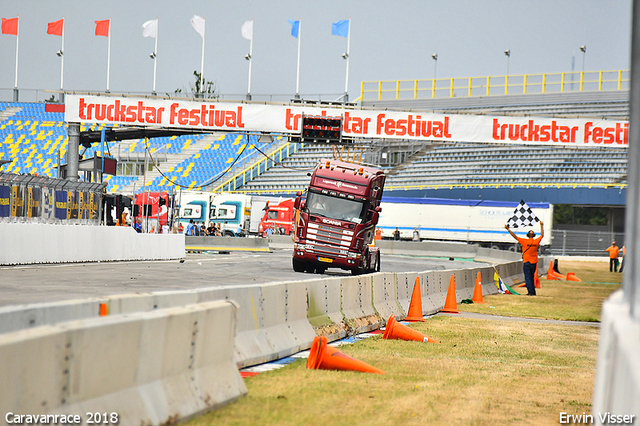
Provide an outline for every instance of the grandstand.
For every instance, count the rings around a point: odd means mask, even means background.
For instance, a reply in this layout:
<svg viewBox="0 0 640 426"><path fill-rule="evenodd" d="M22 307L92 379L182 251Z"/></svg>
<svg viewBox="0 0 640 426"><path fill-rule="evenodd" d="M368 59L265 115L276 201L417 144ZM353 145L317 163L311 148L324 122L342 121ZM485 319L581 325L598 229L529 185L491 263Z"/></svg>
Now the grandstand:
<svg viewBox="0 0 640 426"><path fill-rule="evenodd" d="M179 189L198 189L205 184L213 185L234 162L245 165L258 160L258 152L251 148L255 145L262 150L267 150L267 143L258 143L258 135L218 134L210 135L195 134L190 135L152 138L145 144L145 139L108 143L106 155L112 155L120 161L119 176L104 175L108 192L134 193L146 188L152 191L175 191ZM0 160L9 161L2 167L2 171L18 174L34 174L57 177L58 157L63 163L67 151L68 127L62 112L46 112L44 103L0 102ZM143 181L145 152L147 148L152 160L157 162L166 179L152 167L148 165L147 182ZM83 152L84 158L89 158L103 149L98 143ZM103 130L101 125L82 125L81 130ZM274 141L276 146L284 141L283 136L276 136Z"/></svg>
<svg viewBox="0 0 640 426"><path fill-rule="evenodd" d="M362 143L364 162L382 167L389 173L385 193L400 196L434 196L432 189L438 189L438 197L475 198L460 192L460 188L507 188L516 185L532 188L570 186L611 188L622 194L627 180L627 148L560 148L549 146L523 146L519 145L370 140ZM288 194L303 189L308 183L308 174L319 158L335 156L332 146L294 144L294 149L280 150L276 161L267 161L259 150L272 153L288 143L286 136L275 136L274 142L261 143L257 135L217 133L209 135L194 134L108 143L107 152L119 160L118 176L105 176L109 192L134 193L144 189L155 190L201 189L278 194ZM458 96L452 91L449 97L438 96L429 89L425 93L434 96L419 97L420 91L410 91L415 97L403 98L399 82L393 83L395 98L385 97L383 82L372 84L380 90L371 97L362 91L361 106L393 110L432 111L450 114L526 115L556 117L588 117L626 120L629 116L627 88L622 88L623 74L619 71L618 90L569 91L561 92L479 96ZM4 172L39 174L56 177L59 154L64 159L67 147L67 126L62 112L47 112L44 103L0 102L0 161L11 161L1 167ZM162 173L149 165L143 182L145 152L147 148ZM83 152L85 159L104 149L98 143ZM521 195L491 192L494 199L510 199ZM82 125L81 129L102 130L100 125ZM556 198L546 198L550 202L562 201L563 194L559 192ZM620 205L623 195L610 203Z"/></svg>

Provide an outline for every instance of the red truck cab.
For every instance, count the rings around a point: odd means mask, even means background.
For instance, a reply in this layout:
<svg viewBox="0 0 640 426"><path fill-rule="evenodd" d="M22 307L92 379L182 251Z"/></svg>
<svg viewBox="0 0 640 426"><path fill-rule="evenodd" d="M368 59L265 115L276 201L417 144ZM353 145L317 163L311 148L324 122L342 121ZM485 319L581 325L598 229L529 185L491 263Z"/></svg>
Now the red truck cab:
<svg viewBox="0 0 640 426"><path fill-rule="evenodd" d="M349 270L354 274L380 271L380 254L378 248L371 245L381 209L380 205L386 176L382 170L335 160L321 159L312 174L309 186L304 197L300 192L295 201L293 269L297 272L310 272L323 273L329 267Z"/></svg>
<svg viewBox="0 0 640 426"><path fill-rule="evenodd" d="M287 199L275 204L267 204L265 207L265 213L259 225L258 231L260 236L267 237L267 230L271 229L273 234L290 235L293 228L294 199Z"/></svg>

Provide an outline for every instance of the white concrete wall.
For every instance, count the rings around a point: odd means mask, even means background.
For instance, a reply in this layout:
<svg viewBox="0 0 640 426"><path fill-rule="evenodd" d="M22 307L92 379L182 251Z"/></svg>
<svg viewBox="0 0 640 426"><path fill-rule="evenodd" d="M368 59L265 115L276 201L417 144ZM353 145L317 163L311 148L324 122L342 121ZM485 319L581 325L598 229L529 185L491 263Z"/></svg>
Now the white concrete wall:
<svg viewBox="0 0 640 426"><path fill-rule="evenodd" d="M601 420L600 414L610 413L616 415L634 415L634 425L640 421L640 321L631 315L629 302L623 297L623 290L618 290L603 304L596 377L592 408L592 413L596 425L608 424Z"/></svg>
<svg viewBox="0 0 640 426"><path fill-rule="evenodd" d="M65 225L22 223L0 223L0 265L82 262L139 260L157 260L182 258L185 254L185 236L177 234L138 234L130 227L117 227L78 225Z"/></svg>
<svg viewBox="0 0 640 426"><path fill-rule="evenodd" d="M199 304L140 313L81 320L0 335L0 424L6 424L6 414L77 414L82 416L82 424L87 424L86 412L116 414L120 425L157 425L173 423L231 402L247 392L246 388L233 361L233 340L235 335L236 305L228 301L216 301Z"/></svg>

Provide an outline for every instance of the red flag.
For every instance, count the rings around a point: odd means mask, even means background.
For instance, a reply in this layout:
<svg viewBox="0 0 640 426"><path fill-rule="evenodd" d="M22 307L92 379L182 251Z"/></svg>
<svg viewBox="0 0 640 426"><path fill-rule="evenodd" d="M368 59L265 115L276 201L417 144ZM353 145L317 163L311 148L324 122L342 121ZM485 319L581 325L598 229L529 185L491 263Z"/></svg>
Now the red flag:
<svg viewBox="0 0 640 426"><path fill-rule="evenodd" d="M58 36L62 36L63 31L64 19L63 17L63 19L53 22L48 23L47 34L55 35Z"/></svg>
<svg viewBox="0 0 640 426"><path fill-rule="evenodd" d="M2 18L2 34L18 35L18 17L9 19Z"/></svg>
<svg viewBox="0 0 640 426"><path fill-rule="evenodd" d="M96 26L95 33L96 36L101 36L108 37L109 35L110 23L110 19L108 20L95 21Z"/></svg>

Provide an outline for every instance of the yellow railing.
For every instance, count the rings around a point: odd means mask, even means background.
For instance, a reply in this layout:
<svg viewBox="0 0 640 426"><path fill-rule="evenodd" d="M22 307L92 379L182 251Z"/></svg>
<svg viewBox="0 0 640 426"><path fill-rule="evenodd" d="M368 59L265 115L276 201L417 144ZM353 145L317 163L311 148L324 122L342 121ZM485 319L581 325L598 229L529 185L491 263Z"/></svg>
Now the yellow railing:
<svg viewBox="0 0 640 426"><path fill-rule="evenodd" d="M274 152L268 155L268 158L263 156L260 160L238 173L214 189L213 192L232 192L266 171L271 167L275 165L275 162L280 162L284 159L304 146L302 143L294 143L288 142Z"/></svg>
<svg viewBox="0 0 640 426"><path fill-rule="evenodd" d="M483 96L515 94L556 93L591 91L606 91L625 90L629 89L630 73L627 69L615 71L596 71L494 76L406 80L366 81L361 82L361 94L357 101L445 98Z"/></svg>
<svg viewBox="0 0 640 426"><path fill-rule="evenodd" d="M589 189L596 188L611 188L624 189L628 187L626 183L595 184L583 183L506 183L502 184L496 183L489 183L485 184L479 183L473 184L450 184L428 185L403 185L397 186L389 185L384 188L386 192L408 190L438 190L480 188L506 189L515 188L565 188L585 188ZM234 193L267 195L284 194L294 194L298 191L303 191L307 188L296 188L287 190L243 190L229 191Z"/></svg>

